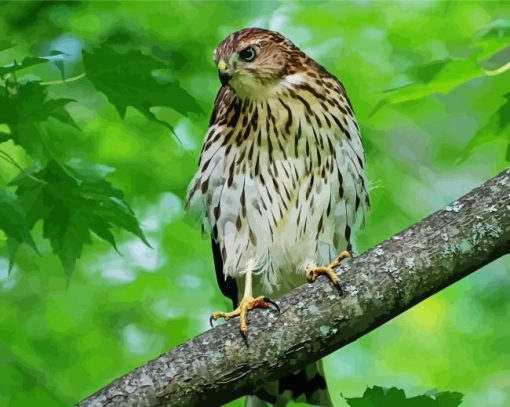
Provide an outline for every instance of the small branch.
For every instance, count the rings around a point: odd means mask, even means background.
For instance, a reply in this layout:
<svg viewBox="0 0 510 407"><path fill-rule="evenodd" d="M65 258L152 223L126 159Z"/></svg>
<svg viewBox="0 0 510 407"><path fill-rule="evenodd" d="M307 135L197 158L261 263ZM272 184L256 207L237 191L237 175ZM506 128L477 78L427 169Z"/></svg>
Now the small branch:
<svg viewBox="0 0 510 407"><path fill-rule="evenodd" d="M80 403L80 407L123 406L217 406L247 394L266 383L274 380L308 364L346 345L398 315L419 302L494 260L510 252L510 168L453 203L356 258L338 271L346 294L342 298L325 278L319 278L316 283L300 286L280 300L281 315L256 309L252 314L247 348L240 336L237 318L208 331L176 347L171 351L118 379Z"/></svg>
<svg viewBox="0 0 510 407"><path fill-rule="evenodd" d="M86 74L84 73L79 74L79 75L65 79L65 80L45 81L40 82L40 85L44 86L55 85L64 84L82 79L82 78L86 77Z"/></svg>

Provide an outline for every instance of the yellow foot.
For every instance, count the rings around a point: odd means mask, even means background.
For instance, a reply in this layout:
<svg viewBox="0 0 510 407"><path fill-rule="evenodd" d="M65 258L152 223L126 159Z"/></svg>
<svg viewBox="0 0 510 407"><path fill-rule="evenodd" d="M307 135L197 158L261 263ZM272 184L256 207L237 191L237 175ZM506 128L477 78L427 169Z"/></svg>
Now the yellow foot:
<svg viewBox="0 0 510 407"><path fill-rule="evenodd" d="M334 271L334 268L338 267L344 259L352 257L347 251L343 251L332 263L327 266L317 267L319 266L313 266L307 267L306 272L306 276L307 280L311 283L315 281L320 275L326 275L337 289L340 295L344 295L337 275Z"/></svg>
<svg viewBox="0 0 510 407"><path fill-rule="evenodd" d="M271 300L263 296L260 296L256 298L250 297L244 297L239 304L238 308L231 312L222 312L216 311L211 314L210 321L211 327L214 326L212 322L220 318L222 318L227 321L233 317L240 316L240 330L245 340L248 329L248 321L247 317L250 310L257 308L269 308L272 304L278 312L280 312L279 308L277 304Z"/></svg>

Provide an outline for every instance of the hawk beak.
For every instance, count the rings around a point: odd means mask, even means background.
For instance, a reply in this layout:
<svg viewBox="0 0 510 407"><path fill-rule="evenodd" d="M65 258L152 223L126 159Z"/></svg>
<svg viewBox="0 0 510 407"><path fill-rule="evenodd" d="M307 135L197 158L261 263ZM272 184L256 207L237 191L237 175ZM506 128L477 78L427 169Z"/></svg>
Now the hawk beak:
<svg viewBox="0 0 510 407"><path fill-rule="evenodd" d="M222 85L223 86L227 85L232 76L229 71L227 65L223 59L219 59L221 60L218 63L218 72L220 81Z"/></svg>

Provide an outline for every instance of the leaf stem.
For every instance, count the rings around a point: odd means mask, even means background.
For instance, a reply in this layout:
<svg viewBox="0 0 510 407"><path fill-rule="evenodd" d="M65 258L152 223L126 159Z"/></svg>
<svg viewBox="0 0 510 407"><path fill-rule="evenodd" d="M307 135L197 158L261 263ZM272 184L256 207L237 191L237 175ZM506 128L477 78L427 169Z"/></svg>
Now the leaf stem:
<svg viewBox="0 0 510 407"><path fill-rule="evenodd" d="M82 73L78 75L73 77L68 78L64 80L48 81L44 81L40 82L40 85L45 86L63 84L79 80L85 77L87 75L84 73Z"/></svg>
<svg viewBox="0 0 510 407"><path fill-rule="evenodd" d="M29 173L23 168L22 168L20 164L18 164L14 158L4 151L0 149L0 158L2 158L9 163L17 168L25 175L29 178L35 181L44 185L46 183L45 181L38 178Z"/></svg>
<svg viewBox="0 0 510 407"><path fill-rule="evenodd" d="M509 62L504 65L494 70L485 70L486 75L489 76L494 76L499 75L510 69L510 62Z"/></svg>

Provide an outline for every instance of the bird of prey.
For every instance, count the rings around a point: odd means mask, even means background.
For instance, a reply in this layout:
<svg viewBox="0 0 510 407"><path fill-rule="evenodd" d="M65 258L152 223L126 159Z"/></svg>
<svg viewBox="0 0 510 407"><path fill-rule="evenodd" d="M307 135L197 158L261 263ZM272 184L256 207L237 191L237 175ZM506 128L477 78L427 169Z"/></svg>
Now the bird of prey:
<svg viewBox="0 0 510 407"><path fill-rule="evenodd" d="M222 293L232 300L234 311L212 313L211 319L240 317L240 331L245 338L248 331L248 313L255 308L266 308L273 303L269 298L279 297L306 281L312 282L324 274L341 291L339 279L333 270L351 249L352 230L370 206L365 175L365 157L359 129L352 106L340 81L281 34L260 28L247 28L233 33L221 42L213 54L221 82L200 157L198 171L188 190L188 205L200 208L203 218L203 226L210 231L217 279ZM248 399L248 406L263 405L263 401L283 407L290 399L327 406L331 404L320 364L314 364L264 388Z"/></svg>

